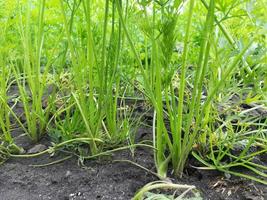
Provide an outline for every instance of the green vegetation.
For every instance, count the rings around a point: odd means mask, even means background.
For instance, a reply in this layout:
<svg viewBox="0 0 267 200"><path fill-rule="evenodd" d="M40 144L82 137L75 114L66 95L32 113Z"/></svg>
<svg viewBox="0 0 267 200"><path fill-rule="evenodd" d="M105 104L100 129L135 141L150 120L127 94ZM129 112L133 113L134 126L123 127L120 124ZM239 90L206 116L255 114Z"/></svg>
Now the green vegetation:
<svg viewBox="0 0 267 200"><path fill-rule="evenodd" d="M53 152L59 149L67 149L78 155L81 160L94 158L127 148L133 152L139 146L149 147L153 151L157 176L164 181L149 184L136 194L136 199L141 199L145 192L159 187L190 189L194 186L182 186L164 182L170 169L175 177L181 177L191 155L202 164L201 169L212 169L267 184L267 167L261 163L255 162L254 158L267 153L267 111L266 16L264 0L197 0L141 0L137 1L127 0L70 0L23 0L18 3L12 0L0 1L0 157L0 164L10 157L30 157ZM43 152L35 154L22 154L23 150L16 145L15 130L19 127L35 144L45 136L49 136L53 146ZM136 115L135 105L141 100L144 111L149 107L153 108L153 122L150 141L136 141L144 112ZM22 104L23 110L20 114L15 109L18 104ZM250 173L237 171L238 167L246 168Z"/></svg>

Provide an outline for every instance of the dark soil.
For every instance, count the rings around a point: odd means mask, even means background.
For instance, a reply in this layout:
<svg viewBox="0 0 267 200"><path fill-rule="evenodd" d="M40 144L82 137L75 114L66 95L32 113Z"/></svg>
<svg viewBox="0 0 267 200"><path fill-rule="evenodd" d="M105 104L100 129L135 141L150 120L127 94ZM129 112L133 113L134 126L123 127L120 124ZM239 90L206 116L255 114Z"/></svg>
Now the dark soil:
<svg viewBox="0 0 267 200"><path fill-rule="evenodd" d="M61 163L45 167L31 167L30 164L50 163L53 159L47 156L37 158L9 160L0 169L0 200L45 200L86 199L90 200L99 199L107 200L112 199L122 199L120 200L130 199L138 189L147 183L154 180L155 178L144 171L131 165L123 163L113 163L110 161L87 161L84 167L78 166L77 159L71 159ZM152 166L151 159L147 161L145 156L140 161L147 166ZM115 157L117 157L121 159L130 157L125 153L121 153ZM139 152L137 156L142 158L142 152Z"/></svg>
<svg viewBox="0 0 267 200"><path fill-rule="evenodd" d="M138 189L148 183L157 179L155 176L129 163L123 162L112 162L115 160L132 160L149 169L154 171L153 157L149 149L138 148L135 152L134 158L129 151L118 152L110 157L103 158L96 160L91 160L84 162L84 166L78 165L78 161L75 157L60 163L44 167L34 167L29 165L44 164L64 157L64 153L60 153L52 157L45 155L40 157L25 159L10 159L0 167L0 200L72 200L76 199L97 200L130 200ZM266 186L246 180L233 177L226 179L224 175L215 171L210 171L196 170L192 168L187 168L185 175L182 180L172 179L175 183L195 185L203 198L213 200L225 199L234 200L243 199L262 200L267 199L267 190Z"/></svg>

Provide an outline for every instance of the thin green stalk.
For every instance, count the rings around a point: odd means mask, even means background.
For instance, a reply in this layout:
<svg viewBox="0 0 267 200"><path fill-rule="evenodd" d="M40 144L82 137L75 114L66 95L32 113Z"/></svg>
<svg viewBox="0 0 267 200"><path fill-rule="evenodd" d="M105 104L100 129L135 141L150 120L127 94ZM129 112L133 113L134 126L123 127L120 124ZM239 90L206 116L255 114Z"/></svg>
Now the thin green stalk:
<svg viewBox="0 0 267 200"><path fill-rule="evenodd" d="M186 32L184 40L184 49L182 59L181 74L179 92L178 108L177 117L177 134L173 133L174 143L175 149L174 147L173 157L173 161L174 169L178 168L177 167L179 156L181 159L182 149L182 127L183 115L184 95L185 85L186 81L187 61L188 51L188 47L190 32L191 25L194 6L194 0L190 0L189 10L189 14L186 28Z"/></svg>

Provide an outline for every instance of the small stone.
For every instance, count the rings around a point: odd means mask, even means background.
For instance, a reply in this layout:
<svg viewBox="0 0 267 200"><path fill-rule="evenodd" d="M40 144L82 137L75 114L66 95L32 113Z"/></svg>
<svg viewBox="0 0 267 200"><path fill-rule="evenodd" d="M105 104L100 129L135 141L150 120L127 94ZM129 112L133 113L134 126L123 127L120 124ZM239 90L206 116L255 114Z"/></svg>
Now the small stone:
<svg viewBox="0 0 267 200"><path fill-rule="evenodd" d="M36 145L30 149L28 151L29 154L32 154L39 153L47 149L48 148L44 145L42 144L38 144Z"/></svg>
<svg viewBox="0 0 267 200"><path fill-rule="evenodd" d="M75 195L76 194L72 193L68 196L70 197L74 197Z"/></svg>
<svg viewBox="0 0 267 200"><path fill-rule="evenodd" d="M65 175L66 179L67 178L71 176L71 172L69 171L67 171Z"/></svg>

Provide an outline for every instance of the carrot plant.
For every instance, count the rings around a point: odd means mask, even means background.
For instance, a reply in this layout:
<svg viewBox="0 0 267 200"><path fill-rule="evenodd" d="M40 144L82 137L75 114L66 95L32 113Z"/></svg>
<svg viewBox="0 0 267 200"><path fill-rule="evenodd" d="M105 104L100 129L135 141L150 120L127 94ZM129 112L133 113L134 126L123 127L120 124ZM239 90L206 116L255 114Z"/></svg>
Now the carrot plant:
<svg viewBox="0 0 267 200"><path fill-rule="evenodd" d="M9 151L14 153L18 153L22 152L22 149L17 146L14 142L14 139L12 135L12 130L13 130L15 126L14 125L11 121L11 117L13 117L13 119L18 119L12 109L13 106L10 106L10 99L7 93L8 88L9 88L10 72L7 67L0 67L1 74L3 75L0 79L0 88L1 86L0 93L0 138L1 144L0 142L1 149L2 147L4 151ZM0 150L0 154L2 153Z"/></svg>
<svg viewBox="0 0 267 200"><path fill-rule="evenodd" d="M13 141L11 134L10 111L9 113L9 111L6 107L8 103L8 99L9 101L7 94L8 83L10 75L10 69L9 69L5 66L3 54L1 54L2 60L1 58L0 69L1 74L0 83L0 119L1 135L2 141L6 141L8 143L12 143Z"/></svg>
<svg viewBox="0 0 267 200"><path fill-rule="evenodd" d="M257 123L253 122L252 118L247 118L249 119L244 120L245 125L241 126L242 122L239 122L241 127L241 131L236 131L231 122L227 121L222 124L213 134L209 134L209 153L205 156L193 151L193 156L203 164L207 166L202 169L215 169L223 172L229 174L242 177L256 181L266 185L267 183L266 179L267 175L265 172L267 168L262 164L255 160L255 156L263 155L267 152L266 143L266 139L262 138L260 134L266 134L266 125L263 126ZM249 131L247 127L249 127L248 123L253 123L254 125L258 125L263 128L261 128L255 131ZM251 172L250 174L236 170L241 167L245 168ZM226 128L227 132L226 133L221 131Z"/></svg>
<svg viewBox="0 0 267 200"><path fill-rule="evenodd" d="M27 130L26 132L31 139L36 142L41 138L45 131L49 111L43 108L42 103L43 94L46 87L48 68L46 68L42 74L41 69L41 61L44 37L44 20L45 0L38 2L38 23L35 27L32 22L31 17L31 10L33 2L29 0L26 4L26 8L25 19L22 10L20 13L20 18L19 27L21 42L23 50L23 56L22 69L20 68L20 64L18 61L11 64L12 72L18 86L21 100L23 104L24 112L26 120L26 126ZM31 28L34 27L35 29Z"/></svg>
<svg viewBox="0 0 267 200"><path fill-rule="evenodd" d="M177 191L179 190L184 191L179 195L169 195L171 196L170 199L180 199L184 198L189 192L195 193L191 191L195 189L195 186L189 185L183 185L175 184L165 181L156 181L154 182L149 183L137 192L133 199L134 200L151 199L169 199L168 197L162 194L160 195L159 193L158 195L151 193L149 196L149 191L157 189L172 189ZM143 198L146 197L148 198ZM197 196L196 194L195 196ZM175 197L176 196L178 197Z"/></svg>
<svg viewBox="0 0 267 200"><path fill-rule="evenodd" d="M13 107L11 99L8 92L12 84L12 71L9 62L10 57L9 54L9 49L7 48L10 44L8 42L8 30L10 22L9 18L12 12L6 11L6 21L2 21L2 30L0 34L1 40L0 44L2 47L0 50L0 150L0 162L4 161L7 157L5 152L10 151L14 153L20 153L21 149L14 143L14 139L12 136L12 132L14 125L12 122L11 117L16 117L12 111L12 107Z"/></svg>
<svg viewBox="0 0 267 200"><path fill-rule="evenodd" d="M104 13L103 18L101 38L100 42L95 42L96 36L93 31L94 24L92 18L92 11L96 4L92 1L83 1L75 7L83 14L82 19L85 26L78 25L74 23L75 17L67 18L67 11L64 1L60 1L60 5L62 14L65 33L68 41L69 56L72 61L70 69L74 87L69 98L69 103L62 109L67 112L64 125L60 130L68 130L72 136L74 131L78 132L82 135L87 135L91 138L100 138L112 143L119 143L126 140L126 136L125 132L130 132L124 128L129 118L119 118L118 107L118 98L120 90L120 77L118 73L118 67L120 62L121 42L122 39L120 19L118 19L116 10L117 6L115 2L105 1L103 8ZM92 154L100 152L102 147L97 145L92 141L90 148ZM84 35L80 38L80 43L74 40L73 35L76 34L76 30L81 30Z"/></svg>
<svg viewBox="0 0 267 200"><path fill-rule="evenodd" d="M181 66L180 70L179 81L179 85L174 85L173 79L176 71L171 69L171 63L169 59L176 41L176 37L174 33L177 18L177 14L183 3L174 4L167 12L164 8L166 4L158 2L151 3L152 16L148 16L146 8L144 8L145 17L146 35L151 42L151 66L144 68L122 16L122 9L118 10L122 23L123 28L131 48L139 64L141 72L143 76L143 87L146 94L153 104L155 109L153 129L155 152L155 163L160 176L165 177L170 161L176 175L181 175L185 166L186 160L194 145L199 137L198 135L200 131L205 131L202 123L202 119L209 120L209 112L212 100L216 98L217 91L222 88L224 83L232 74L233 70L237 68L241 59L249 48L250 44L243 48L224 72L219 80L210 85L207 97L204 103L202 101L202 91L209 70L210 54L210 49L213 41L213 32L215 20L215 2L211 0L207 6L208 11L202 32L200 38L200 47L198 60L193 75L194 81L188 85L192 87L192 94L188 97L184 87L188 83L186 75L188 72L188 53L191 21L194 10L194 1L190 1L189 6L188 17L185 32ZM157 23L161 23L164 29L160 30L156 29ZM143 2L142 7L150 5L150 2ZM165 125L166 117L170 124L169 128ZM221 28L225 36L229 37L225 30ZM161 22L156 16L161 13ZM201 140L206 141L205 137ZM205 126L208 123L204 122ZM178 93L176 92L177 87Z"/></svg>

